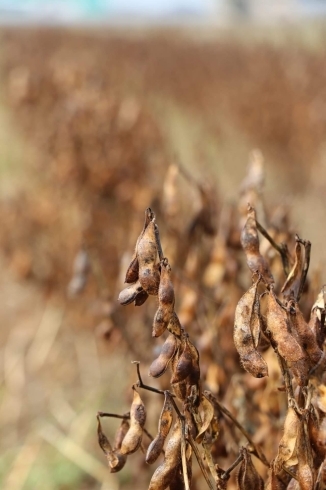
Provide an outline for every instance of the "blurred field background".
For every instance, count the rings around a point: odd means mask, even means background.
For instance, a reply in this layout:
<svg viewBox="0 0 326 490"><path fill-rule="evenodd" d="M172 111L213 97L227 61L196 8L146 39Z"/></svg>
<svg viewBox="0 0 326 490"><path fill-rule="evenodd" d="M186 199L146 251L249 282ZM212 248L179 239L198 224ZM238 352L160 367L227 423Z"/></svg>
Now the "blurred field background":
<svg viewBox="0 0 326 490"><path fill-rule="evenodd" d="M153 468L146 469L141 453L133 456L119 475L110 475L96 440L96 411L101 410L122 413L129 409L131 384L137 379L130 360L141 359L145 368L154 356L150 350L144 351L142 341L150 338L151 315L146 326L131 307L126 311L115 306L122 283L121 269L142 225L144 208L155 205L162 191L162 182L169 165L178 160L196 178L207 176L216 183L219 201L234 201L247 167L249 151L257 147L264 153L267 176L266 191L267 201L285 202L291 208L292 224L302 237L312 240L312 267L325 272L326 112L326 24L322 21L309 21L294 25L266 26L239 25L222 29L198 27L114 29L3 27L0 33L0 124L0 200L1 220L0 257L2 273L0 278L1 298L0 364L1 390L0 487L7 490L53 489L110 490L146 487ZM67 294L75 256L87 245L93 269L83 293L73 298ZM156 431L155 409L149 420ZM114 432L116 425L109 422L106 430Z"/></svg>

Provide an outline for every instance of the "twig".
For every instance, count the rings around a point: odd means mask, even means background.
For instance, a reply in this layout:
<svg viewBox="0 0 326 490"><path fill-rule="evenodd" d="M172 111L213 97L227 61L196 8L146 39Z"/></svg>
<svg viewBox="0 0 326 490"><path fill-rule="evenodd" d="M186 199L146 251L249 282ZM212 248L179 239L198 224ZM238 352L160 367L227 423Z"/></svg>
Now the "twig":
<svg viewBox="0 0 326 490"><path fill-rule="evenodd" d="M185 419L184 416L181 420L182 435L181 440L181 451L182 465L184 484L185 490L190 490L190 486L188 476L187 464L186 457L186 435L187 437L186 430Z"/></svg>
<svg viewBox="0 0 326 490"><path fill-rule="evenodd" d="M252 452L257 458L261 460L264 465L269 467L270 465L264 454L257 444L255 444L251 437L248 433L243 427L234 417L228 410L228 409L218 402L218 400L208 391L203 392L208 399L215 405L219 411L223 413L233 421L233 422L242 433L246 437L248 441L252 446L254 450Z"/></svg>
<svg viewBox="0 0 326 490"><path fill-rule="evenodd" d="M243 459L243 453L241 452L238 457L234 462L224 473L221 477L224 480L228 480L230 476L230 474L238 465Z"/></svg>
<svg viewBox="0 0 326 490"><path fill-rule="evenodd" d="M139 361L132 361L132 363L136 365L138 378L139 381L138 382L136 385L140 388L148 390L158 394L165 395L165 392L161 390L154 388L144 384L142 380L139 367L140 363ZM171 396L174 396L172 393Z"/></svg>
<svg viewBox="0 0 326 490"><path fill-rule="evenodd" d="M287 277L289 273L289 251L288 253L287 245L283 243L279 245L278 245L265 229L256 219L256 224L258 229L260 232L270 243L278 252L281 256L283 267L284 272Z"/></svg>
<svg viewBox="0 0 326 490"><path fill-rule="evenodd" d="M130 412L126 412L128 413L122 415L111 413L104 412L100 411L98 411L97 414L97 416L102 418L103 417L109 417L121 419L130 419Z"/></svg>
<svg viewBox="0 0 326 490"><path fill-rule="evenodd" d="M309 268L310 262L311 242L309 241L303 240L296 236L296 240L304 246L305 250L305 255L304 264L301 276L298 294L297 295L297 301L299 301L301 297L304 288L307 275Z"/></svg>

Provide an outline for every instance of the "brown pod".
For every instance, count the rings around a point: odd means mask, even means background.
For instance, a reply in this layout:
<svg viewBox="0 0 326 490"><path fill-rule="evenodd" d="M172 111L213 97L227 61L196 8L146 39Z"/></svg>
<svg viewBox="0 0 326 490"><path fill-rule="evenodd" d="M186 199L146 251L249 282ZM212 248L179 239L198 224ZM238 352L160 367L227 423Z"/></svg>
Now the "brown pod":
<svg viewBox="0 0 326 490"><path fill-rule="evenodd" d="M139 263L137 255L134 255L130 264L127 270L125 278L125 283L129 283L127 284L133 283L137 281L139 277Z"/></svg>
<svg viewBox="0 0 326 490"><path fill-rule="evenodd" d="M299 384L304 385L307 379L309 368L309 364L307 361L307 356L291 332L286 315L282 307L278 304L273 290L270 290L267 301L266 326L267 328L266 333L270 335L276 345L279 355L286 361L287 366L291 369Z"/></svg>
<svg viewBox="0 0 326 490"><path fill-rule="evenodd" d="M137 296L143 291L143 287L141 285L139 281L137 281L137 282L129 286L121 291L119 295L118 300L121 305L127 305L131 303L136 300Z"/></svg>
<svg viewBox="0 0 326 490"><path fill-rule="evenodd" d="M165 392L165 398L162 410L160 415L158 429L158 433L154 440L151 443L148 448L146 456L146 463L150 464L154 463L162 452L163 446L166 438L170 430L172 424L173 418L173 407L170 396Z"/></svg>
<svg viewBox="0 0 326 490"><path fill-rule="evenodd" d="M175 300L173 284L170 278L171 268L166 257L161 262L161 270L160 283L158 293L158 298L161 305L171 306L173 308Z"/></svg>
<svg viewBox="0 0 326 490"><path fill-rule="evenodd" d="M157 359L153 361L149 369L149 376L157 378L164 374L169 364L178 350L178 346L179 342L177 338L173 334L169 334L164 344L163 344L161 352Z"/></svg>
<svg viewBox="0 0 326 490"><path fill-rule="evenodd" d="M288 317L292 327L296 332L299 338L300 343L309 356L312 366L316 366L321 360L324 354L322 350L319 347L315 335L311 329L305 321L297 303L292 302L292 308L289 309Z"/></svg>
<svg viewBox="0 0 326 490"><path fill-rule="evenodd" d="M114 449L120 449L124 438L130 427L130 425L127 419L123 419L116 433L114 443Z"/></svg>
<svg viewBox="0 0 326 490"><path fill-rule="evenodd" d="M242 447L241 452L243 457L237 477L238 490L247 490L251 489L258 490L264 490L264 484L262 479L255 468L252 462L251 457L247 449L243 448Z"/></svg>
<svg viewBox="0 0 326 490"><path fill-rule="evenodd" d="M260 378L268 375L268 368L265 361L257 350L254 345L254 341L251 329L254 304L256 300L257 290L259 278L240 299L236 307L233 336L235 346L239 354L241 363L245 370L255 377Z"/></svg>
<svg viewBox="0 0 326 490"><path fill-rule="evenodd" d="M159 306L155 314L152 329L152 337L158 337L162 335L166 329L169 323L171 316L171 312L164 307L165 306Z"/></svg>
<svg viewBox="0 0 326 490"><path fill-rule="evenodd" d="M154 221L150 221L139 242L137 248L137 254L139 262L139 281L145 291L151 295L157 295L158 293L160 279L160 275L156 267L157 249L155 234L155 226Z"/></svg>
<svg viewBox="0 0 326 490"><path fill-rule="evenodd" d="M138 392L133 387L134 391L134 395L133 400L130 411L130 427L125 436L122 442L120 450L120 454L131 454L135 452L140 446L142 441L143 429L146 419L146 410Z"/></svg>
<svg viewBox="0 0 326 490"><path fill-rule="evenodd" d="M261 276L263 280L266 284L273 284L274 280L269 268L268 263L260 253L259 248L259 240L256 223L256 214L254 209L248 204L248 214L247 220L243 229L241 233L241 244L246 255L247 264L249 268L253 274L258 272Z"/></svg>
<svg viewBox="0 0 326 490"><path fill-rule="evenodd" d="M173 371L171 380L171 384L179 383L187 378L191 373L193 366L193 351L189 344L187 336L184 341L183 348L179 357L177 361L173 367Z"/></svg>
<svg viewBox="0 0 326 490"><path fill-rule="evenodd" d="M148 298L149 297L148 293L144 290L141 290L137 295L134 301L135 306L140 306L144 304Z"/></svg>
<svg viewBox="0 0 326 490"><path fill-rule="evenodd" d="M309 430L309 434L312 447L316 453L319 457L325 459L326 455L326 419L324 415L321 419L318 424L316 417L312 417L311 412L309 415L309 424L308 426Z"/></svg>
<svg viewBox="0 0 326 490"><path fill-rule="evenodd" d="M147 450L146 456L145 460L147 464L153 464L158 458L162 452L164 444L164 439L159 433L151 442Z"/></svg>
<svg viewBox="0 0 326 490"><path fill-rule="evenodd" d="M176 313L174 312L173 312L170 318L170 320L167 326L168 331L179 338L181 337L182 332L182 328L178 317Z"/></svg>
<svg viewBox="0 0 326 490"><path fill-rule="evenodd" d="M166 329L171 319L172 314L173 314L175 298L174 297L174 291L170 276L171 269L166 258L161 261L161 268L160 283L158 292L158 296L159 306L154 318L152 336L157 337L161 335Z"/></svg>
<svg viewBox="0 0 326 490"><path fill-rule="evenodd" d="M127 460L127 455L123 455L119 450L114 450L113 452L114 456L114 460L113 458L111 462L109 459L110 472L113 473L119 472L124 466Z"/></svg>
<svg viewBox="0 0 326 490"><path fill-rule="evenodd" d="M100 418L98 415L98 441L101 448L105 454L107 458L108 465L110 468L110 472L113 473L117 472L121 470L125 464L127 459L127 456L120 453L119 449L112 449L111 445L108 440L104 433L103 434Z"/></svg>
<svg viewBox="0 0 326 490"><path fill-rule="evenodd" d="M143 228L137 240L134 254L133 255L131 262L127 270L125 278L125 283L133 283L137 281L139 277L139 262L137 254L138 243L143 235L145 230L147 227L150 221L154 218L154 214L152 212L150 208L147 208L145 212L145 220Z"/></svg>
<svg viewBox="0 0 326 490"><path fill-rule="evenodd" d="M173 392L179 401L185 401L187 400L188 392L188 386L187 379L180 382L176 383L173 384L172 387Z"/></svg>
<svg viewBox="0 0 326 490"><path fill-rule="evenodd" d="M174 478L178 469L181 459L181 438L182 436L180 420L176 420L173 430L165 450L165 455L163 463L157 468L152 477L150 483L148 490L164 490L170 485Z"/></svg>
<svg viewBox="0 0 326 490"><path fill-rule="evenodd" d="M170 490L184 490L185 488L182 463L180 463L175 475L172 481L169 486ZM189 455L186 456L187 475L188 477L189 485L191 485L192 475L192 452L190 451Z"/></svg>

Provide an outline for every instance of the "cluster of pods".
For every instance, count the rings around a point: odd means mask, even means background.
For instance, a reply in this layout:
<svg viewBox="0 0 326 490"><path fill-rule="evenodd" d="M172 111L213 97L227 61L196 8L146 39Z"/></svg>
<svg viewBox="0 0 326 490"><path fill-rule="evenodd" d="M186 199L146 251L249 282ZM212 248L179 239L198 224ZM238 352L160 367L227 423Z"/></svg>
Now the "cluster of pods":
<svg viewBox="0 0 326 490"><path fill-rule="evenodd" d="M268 264L260 252L256 215L254 210L249 204L247 218L241 234L241 243L246 255L247 264L253 276L253 284L238 302L235 313L234 340L243 368L253 376L258 378L268 376L268 366L259 349L260 337L270 343L278 358L285 384L284 388L288 397L288 410L285 420L283 436L279 444L278 453L271 464L266 489L311 490L324 488L322 479L325 472L325 454L326 433L323 425L324 413L314 406L318 397L318 385L325 370L325 355L323 348L325 337L325 292L323 286L312 308L308 323L299 307L299 301L305 286L306 277L309 265L311 243L296 236L294 256L290 256L285 246L281 251L286 279L280 291L281 299L275 293L275 283Z"/></svg>
<svg viewBox="0 0 326 490"><path fill-rule="evenodd" d="M142 448L147 464L154 464L161 455L164 459L152 475L148 490L187 490L191 488L193 455L197 460L209 489L223 490L227 488L231 472L239 464L235 483L239 490L255 489L278 490L323 490L326 471L326 391L322 393L325 365L324 343L325 337L325 292L323 287L312 307L308 323L299 306L300 299L307 286L307 274L309 266L311 243L296 236L293 254L289 253L286 245L277 245L257 220L255 208L248 205L240 236L240 241L252 279L252 284L239 300L235 309L233 337L242 367L255 378L268 377L268 364L263 353L268 349L274 351L285 384L278 389L286 393L287 405L283 435L279 443L277 455L271 461L267 460L260 448L210 391L202 391L199 352L182 325L175 310L175 297L169 262L163 254L159 233L154 214L149 207L146 211L144 226L137 240L135 250L125 278L127 285L119 294L119 304L141 306L151 296L157 297L157 307L152 326L152 337L166 336L159 355L151 364L148 373L150 377L159 378L170 368L170 392L144 385L137 363L138 383L133 386L134 398L129 412L121 417L122 421L112 447L102 430L101 417L115 415L98 412L98 443L106 455L111 472L117 472L124 466L127 456ZM241 430L249 442L248 447L240 447L238 459L225 471L216 464L212 449L215 442L220 438L220 416L226 415ZM139 393L143 388L165 396L155 437L151 437L146 428L146 410ZM281 286L276 284L268 261L261 252L259 233L263 234L280 254L286 282ZM264 481L253 464L252 453L269 469ZM150 445L145 445L144 434L151 439Z"/></svg>

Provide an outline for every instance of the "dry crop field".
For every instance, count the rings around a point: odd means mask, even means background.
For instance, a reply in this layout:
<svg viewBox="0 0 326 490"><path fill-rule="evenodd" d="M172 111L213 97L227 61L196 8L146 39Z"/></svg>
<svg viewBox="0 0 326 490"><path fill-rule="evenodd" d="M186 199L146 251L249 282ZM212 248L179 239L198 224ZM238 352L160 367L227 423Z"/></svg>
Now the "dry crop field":
<svg viewBox="0 0 326 490"><path fill-rule="evenodd" d="M192 404L186 424L201 455L204 470L193 456L191 489L205 488L205 476L214 482L214 471L208 453L221 470L215 471L215 488L259 488L260 482L249 461L269 488L299 488L296 478L306 478L304 488L322 489L326 381L323 375L323 328L303 332L292 319L302 315L303 324L324 318L322 299L315 303L325 279L324 248L325 143L326 115L325 29L321 23L296 28L213 32L171 30L123 32L52 29L3 29L0 34L1 106L0 163L1 259L0 408L1 430L0 480L3 489L28 490L32 488L100 490L146 488L163 456L152 466L145 463L150 437L143 433L140 449L132 453L119 473L109 472L116 463L102 434L102 446L108 454L108 464L97 442L97 410L123 415L129 411L138 370L130 362L137 359L143 382L159 391L176 389L186 379L179 356L188 347L193 373L185 391L174 392L180 411L185 401ZM152 208L161 235L152 252L153 290L147 283L123 293L125 275L143 225L145 209ZM145 430L155 438L163 401L162 394L138 389L147 414ZM190 474L190 444L178 435L178 418L169 397L165 397L166 413L174 412L174 435L185 450L183 466L177 458L173 475ZM165 374L154 364L170 331L171 315L177 315L183 330L170 332L170 342L179 344L164 366L171 365ZM299 357L282 349L284 339L277 336L268 318L287 315L287 344L297 342ZM277 244L288 244L287 263L256 227L248 202L256 210L257 220ZM112 444L120 421L101 418L102 430ZM249 360L237 324L248 324L251 350ZM261 313L243 319L237 306L241 299L252 312L259 302ZM163 275L170 294L166 316L158 312L162 304ZM141 245L134 280L141 276L145 245ZM255 237L254 253L250 252L243 229ZM313 244L307 281L304 268L309 258L308 240ZM283 429L285 417L293 432ZM258 317L263 319L261 327L253 327ZM226 471L238 459L238 468ZM162 259L159 242L168 261Z"/></svg>

